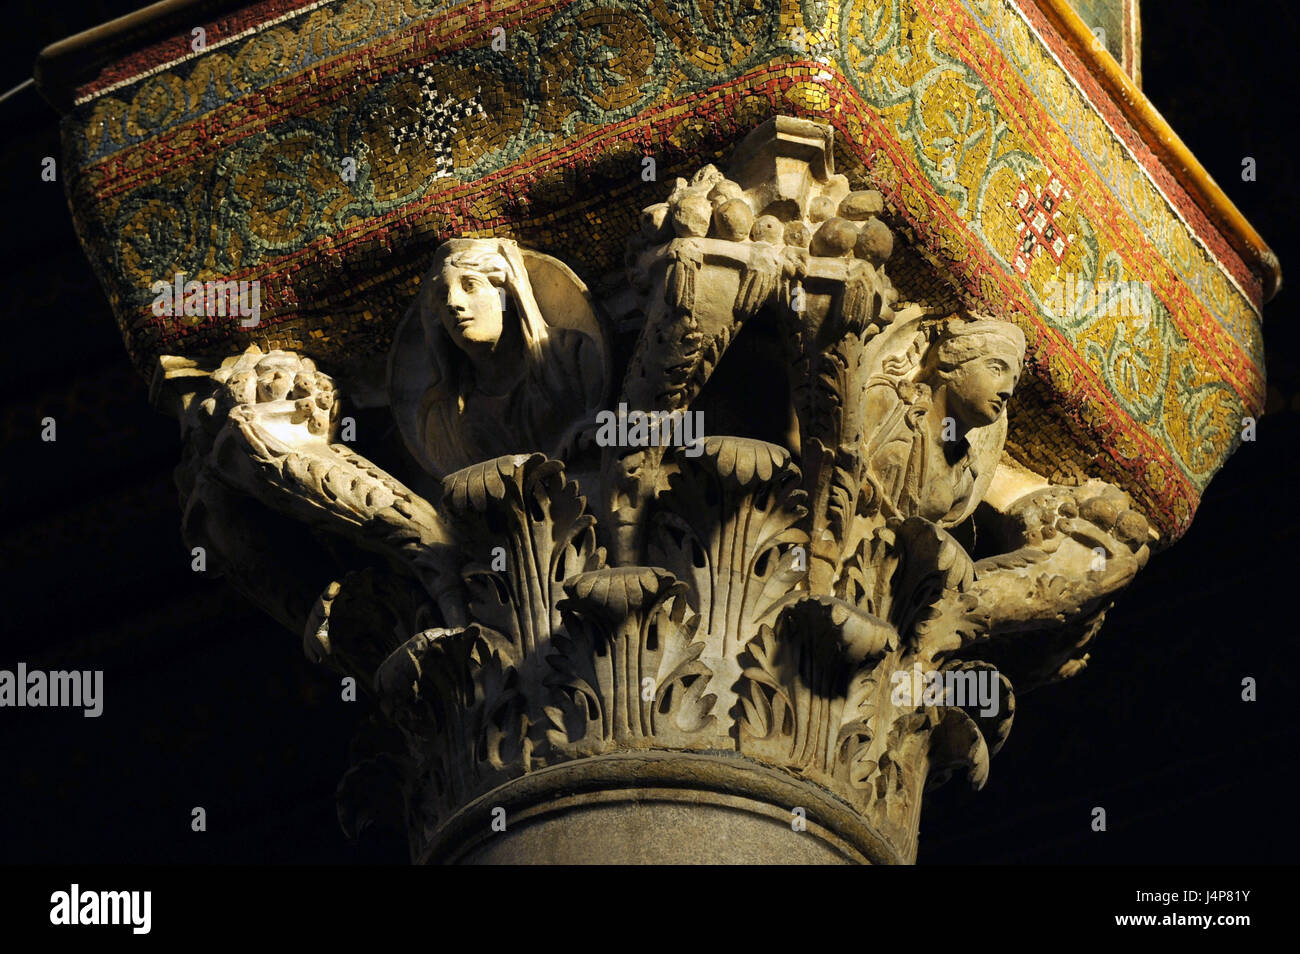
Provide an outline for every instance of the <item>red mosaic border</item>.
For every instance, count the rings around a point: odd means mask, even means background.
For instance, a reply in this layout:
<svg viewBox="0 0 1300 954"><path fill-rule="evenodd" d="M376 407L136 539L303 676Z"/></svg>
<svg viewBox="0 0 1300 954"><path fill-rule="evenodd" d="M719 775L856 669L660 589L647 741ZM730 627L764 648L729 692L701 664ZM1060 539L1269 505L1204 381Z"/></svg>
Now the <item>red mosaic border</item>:
<svg viewBox="0 0 1300 954"><path fill-rule="evenodd" d="M105 66L94 80L76 88L75 95L78 100L86 96L92 96L107 88L168 65L191 54L191 34L185 33L158 42ZM204 28L208 46L309 5L320 0L263 0L257 3L207 22L197 17L193 26Z"/></svg>

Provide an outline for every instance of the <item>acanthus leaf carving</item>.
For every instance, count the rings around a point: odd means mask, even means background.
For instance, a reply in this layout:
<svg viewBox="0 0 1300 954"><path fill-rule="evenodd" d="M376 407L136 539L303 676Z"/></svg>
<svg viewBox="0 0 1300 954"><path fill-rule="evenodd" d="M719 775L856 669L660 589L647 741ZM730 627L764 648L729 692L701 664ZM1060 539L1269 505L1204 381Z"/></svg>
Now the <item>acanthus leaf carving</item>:
<svg viewBox="0 0 1300 954"><path fill-rule="evenodd" d="M563 582L571 576L604 566L604 550L596 544L594 517L586 512L586 503L574 483L565 479L562 465L539 454L497 458L466 468L445 478L442 499L457 527L466 561L463 571L473 617L505 634L521 658L541 653L559 622L559 603L563 596Z"/></svg>
<svg viewBox="0 0 1300 954"><path fill-rule="evenodd" d="M850 687L863 670L870 672L894 645L895 633L887 623L831 597L793 596L781 610L773 626L764 625L740 653L741 672L736 687L739 751L783 764L801 773L833 774Z"/></svg>
<svg viewBox="0 0 1300 954"><path fill-rule="evenodd" d="M701 748L712 742L716 697L705 692L711 673L700 657L705 645L694 638L700 618L689 610L684 597L686 587L665 570L656 567L628 567L593 571L575 576L565 586L570 596L562 603L566 633L557 636L548 685L557 693L557 703L551 710L556 744L600 751L611 744L634 746L652 744Z"/></svg>
<svg viewBox="0 0 1300 954"><path fill-rule="evenodd" d="M699 615L706 662L714 676L708 690L718 696L722 712L731 710L739 649L758 632L762 624L792 592L806 591L806 533L797 526L805 513L803 491L798 488L799 474L785 449L763 442L734 438L712 437L705 439L700 457L694 461L678 452L678 468L669 478L670 489L658 496L651 518L646 548L649 561L664 566L687 584L691 605Z"/></svg>

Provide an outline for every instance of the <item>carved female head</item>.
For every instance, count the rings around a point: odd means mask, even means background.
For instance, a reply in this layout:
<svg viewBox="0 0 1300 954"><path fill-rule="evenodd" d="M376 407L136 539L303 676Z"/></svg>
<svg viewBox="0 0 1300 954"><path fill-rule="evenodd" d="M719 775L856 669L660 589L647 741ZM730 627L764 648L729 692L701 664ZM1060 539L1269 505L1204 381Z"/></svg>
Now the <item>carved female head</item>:
<svg viewBox="0 0 1300 954"><path fill-rule="evenodd" d="M932 373L936 382L946 385L948 410L967 428L991 425L1005 409L1021 374L1026 343L1023 334L1015 325L1000 320L980 319L949 322L931 351Z"/></svg>
<svg viewBox="0 0 1300 954"><path fill-rule="evenodd" d="M548 329L534 298L518 248L509 240L485 239L458 239L445 242L438 250L421 295L420 315L425 341L434 359L438 391L443 394L464 393L468 381L467 371L489 354L499 366L518 362L516 372L521 378L542 361Z"/></svg>
<svg viewBox="0 0 1300 954"><path fill-rule="evenodd" d="M506 303L504 292L509 265L495 249L451 254L444 257L439 271L434 274L431 296L436 302L435 311L444 329L453 342L463 350L476 345L496 345L502 333Z"/></svg>

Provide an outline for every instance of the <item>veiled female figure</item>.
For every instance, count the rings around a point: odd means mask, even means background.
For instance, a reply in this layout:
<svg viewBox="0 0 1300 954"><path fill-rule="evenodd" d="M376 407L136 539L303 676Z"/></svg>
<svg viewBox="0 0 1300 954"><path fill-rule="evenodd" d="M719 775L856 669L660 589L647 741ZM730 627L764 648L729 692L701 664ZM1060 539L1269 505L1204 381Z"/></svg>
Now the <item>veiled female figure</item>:
<svg viewBox="0 0 1300 954"><path fill-rule="evenodd" d="M418 319L418 338L411 327L399 331L389 375L393 404L408 445L429 471L439 476L495 456L536 451L554 454L572 427L600 402L606 384L601 332L581 282L558 261L533 252L524 253L512 240L456 239L440 245L409 320ZM530 269L543 276L548 288L536 290ZM544 294L551 307L545 314L538 298ZM422 356L402 353L421 345Z"/></svg>

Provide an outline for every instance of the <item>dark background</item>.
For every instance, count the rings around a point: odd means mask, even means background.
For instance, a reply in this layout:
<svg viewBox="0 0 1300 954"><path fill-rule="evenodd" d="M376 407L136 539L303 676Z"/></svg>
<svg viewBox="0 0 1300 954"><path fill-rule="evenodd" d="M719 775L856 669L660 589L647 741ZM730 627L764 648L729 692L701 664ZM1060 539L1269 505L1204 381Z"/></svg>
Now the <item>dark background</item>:
<svg viewBox="0 0 1300 954"><path fill-rule="evenodd" d="M171 475L181 450L175 424L149 408L145 383L133 374L105 300L77 243L61 185L40 182L40 158L58 155L56 114L31 88L0 104L0 276L5 294L0 362L0 564L3 574L0 668L105 669L105 712L94 720L75 710L0 709L0 862L405 862L403 839L376 832L351 845L336 825L333 796L363 704L342 702L336 676L305 661L298 638L279 628L223 584L190 572ZM1212 483L1188 536L1154 560L1121 598L1095 645L1092 665L1078 678L1019 698L1014 728L983 793L950 786L933 795L923 813L920 862L1147 863L1281 863L1296 858L1295 668L1300 410L1295 289L1285 289L1265 311L1271 413ZM1300 30L1293 5L1261 0L1149 0L1143 12L1144 89L1187 144L1297 277L1300 251L1290 229L1297 191L1293 102ZM42 46L131 10L136 2L6 2L0 39L0 90L23 81ZM1242 677L1257 678L1259 702L1240 701ZM208 832L190 832L191 808L207 808ZM1106 807L1109 831L1090 831L1092 807ZM58 442L40 441L40 420L57 419ZM1240 181L1244 156L1258 160L1257 182Z"/></svg>

